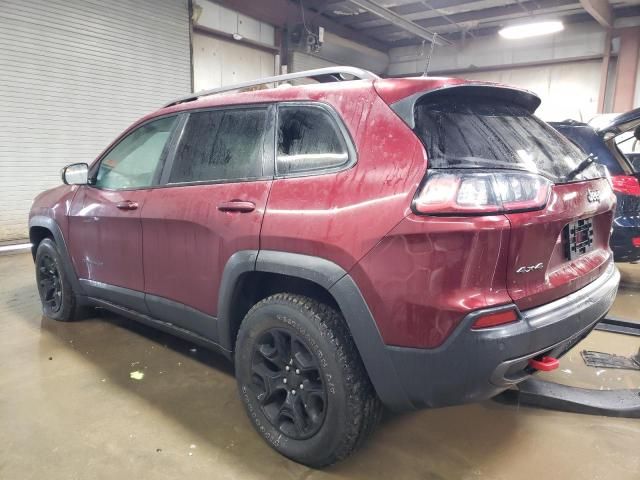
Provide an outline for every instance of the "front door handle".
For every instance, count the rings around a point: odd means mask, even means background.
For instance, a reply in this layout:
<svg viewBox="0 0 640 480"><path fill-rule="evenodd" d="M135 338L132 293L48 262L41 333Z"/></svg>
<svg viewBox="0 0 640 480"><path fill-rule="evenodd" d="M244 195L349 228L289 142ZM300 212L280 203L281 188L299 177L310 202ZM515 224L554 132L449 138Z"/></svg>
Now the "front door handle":
<svg viewBox="0 0 640 480"><path fill-rule="evenodd" d="M117 208L121 210L136 210L138 207L138 203L130 200L125 200L127 201L118 202L116 205Z"/></svg>
<svg viewBox="0 0 640 480"><path fill-rule="evenodd" d="M223 202L218 205L218 210L224 212L238 212L245 213L254 211L256 207L255 203L248 201L233 200L231 201Z"/></svg>

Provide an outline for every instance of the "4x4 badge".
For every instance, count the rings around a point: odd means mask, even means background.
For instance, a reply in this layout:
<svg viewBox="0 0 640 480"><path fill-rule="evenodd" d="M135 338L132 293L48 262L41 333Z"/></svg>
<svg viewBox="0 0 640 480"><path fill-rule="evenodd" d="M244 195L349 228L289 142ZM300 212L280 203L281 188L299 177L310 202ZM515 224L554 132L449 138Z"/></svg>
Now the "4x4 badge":
<svg viewBox="0 0 640 480"><path fill-rule="evenodd" d="M525 266L521 267L516 270L516 273L528 273L534 271L543 269L544 266L543 263L537 263L539 264L529 266Z"/></svg>
<svg viewBox="0 0 640 480"><path fill-rule="evenodd" d="M597 190L588 190L587 194L587 198L590 203L597 202L601 201L600 200L600 192Z"/></svg>

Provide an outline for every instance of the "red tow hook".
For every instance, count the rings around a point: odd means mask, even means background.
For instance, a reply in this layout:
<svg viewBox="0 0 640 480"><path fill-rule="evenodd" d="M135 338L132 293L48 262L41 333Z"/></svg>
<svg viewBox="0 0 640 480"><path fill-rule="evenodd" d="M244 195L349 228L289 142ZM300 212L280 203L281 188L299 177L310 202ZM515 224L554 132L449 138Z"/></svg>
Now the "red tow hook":
<svg viewBox="0 0 640 480"><path fill-rule="evenodd" d="M559 367L559 360L553 357L543 356L541 360L537 360L533 358L528 360L528 362L531 367L541 371L551 371Z"/></svg>

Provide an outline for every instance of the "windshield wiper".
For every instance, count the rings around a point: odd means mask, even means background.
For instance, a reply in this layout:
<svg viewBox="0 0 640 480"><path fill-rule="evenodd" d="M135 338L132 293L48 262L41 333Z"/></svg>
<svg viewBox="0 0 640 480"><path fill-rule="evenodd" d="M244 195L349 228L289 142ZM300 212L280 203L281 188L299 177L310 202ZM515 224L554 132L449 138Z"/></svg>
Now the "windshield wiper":
<svg viewBox="0 0 640 480"><path fill-rule="evenodd" d="M591 153L583 160L572 170L564 177L564 181L569 181L580 173L587 168L597 160L597 156L593 153Z"/></svg>

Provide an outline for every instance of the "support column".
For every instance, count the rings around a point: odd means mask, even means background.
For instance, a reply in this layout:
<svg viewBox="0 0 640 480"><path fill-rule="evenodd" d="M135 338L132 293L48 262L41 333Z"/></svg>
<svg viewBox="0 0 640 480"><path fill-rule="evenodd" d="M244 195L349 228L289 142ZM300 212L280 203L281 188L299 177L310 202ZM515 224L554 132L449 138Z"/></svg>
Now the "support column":
<svg viewBox="0 0 640 480"><path fill-rule="evenodd" d="M611 31L607 31L604 44L604 54L601 66L601 74L597 113L604 113L605 109L605 101L606 97L611 55L611 40L612 38Z"/></svg>
<svg viewBox="0 0 640 480"><path fill-rule="evenodd" d="M617 61L616 76L613 104L613 111L617 113L625 112L633 108L634 95L637 78L638 65L640 52L640 27L631 27L620 30L620 48Z"/></svg>

